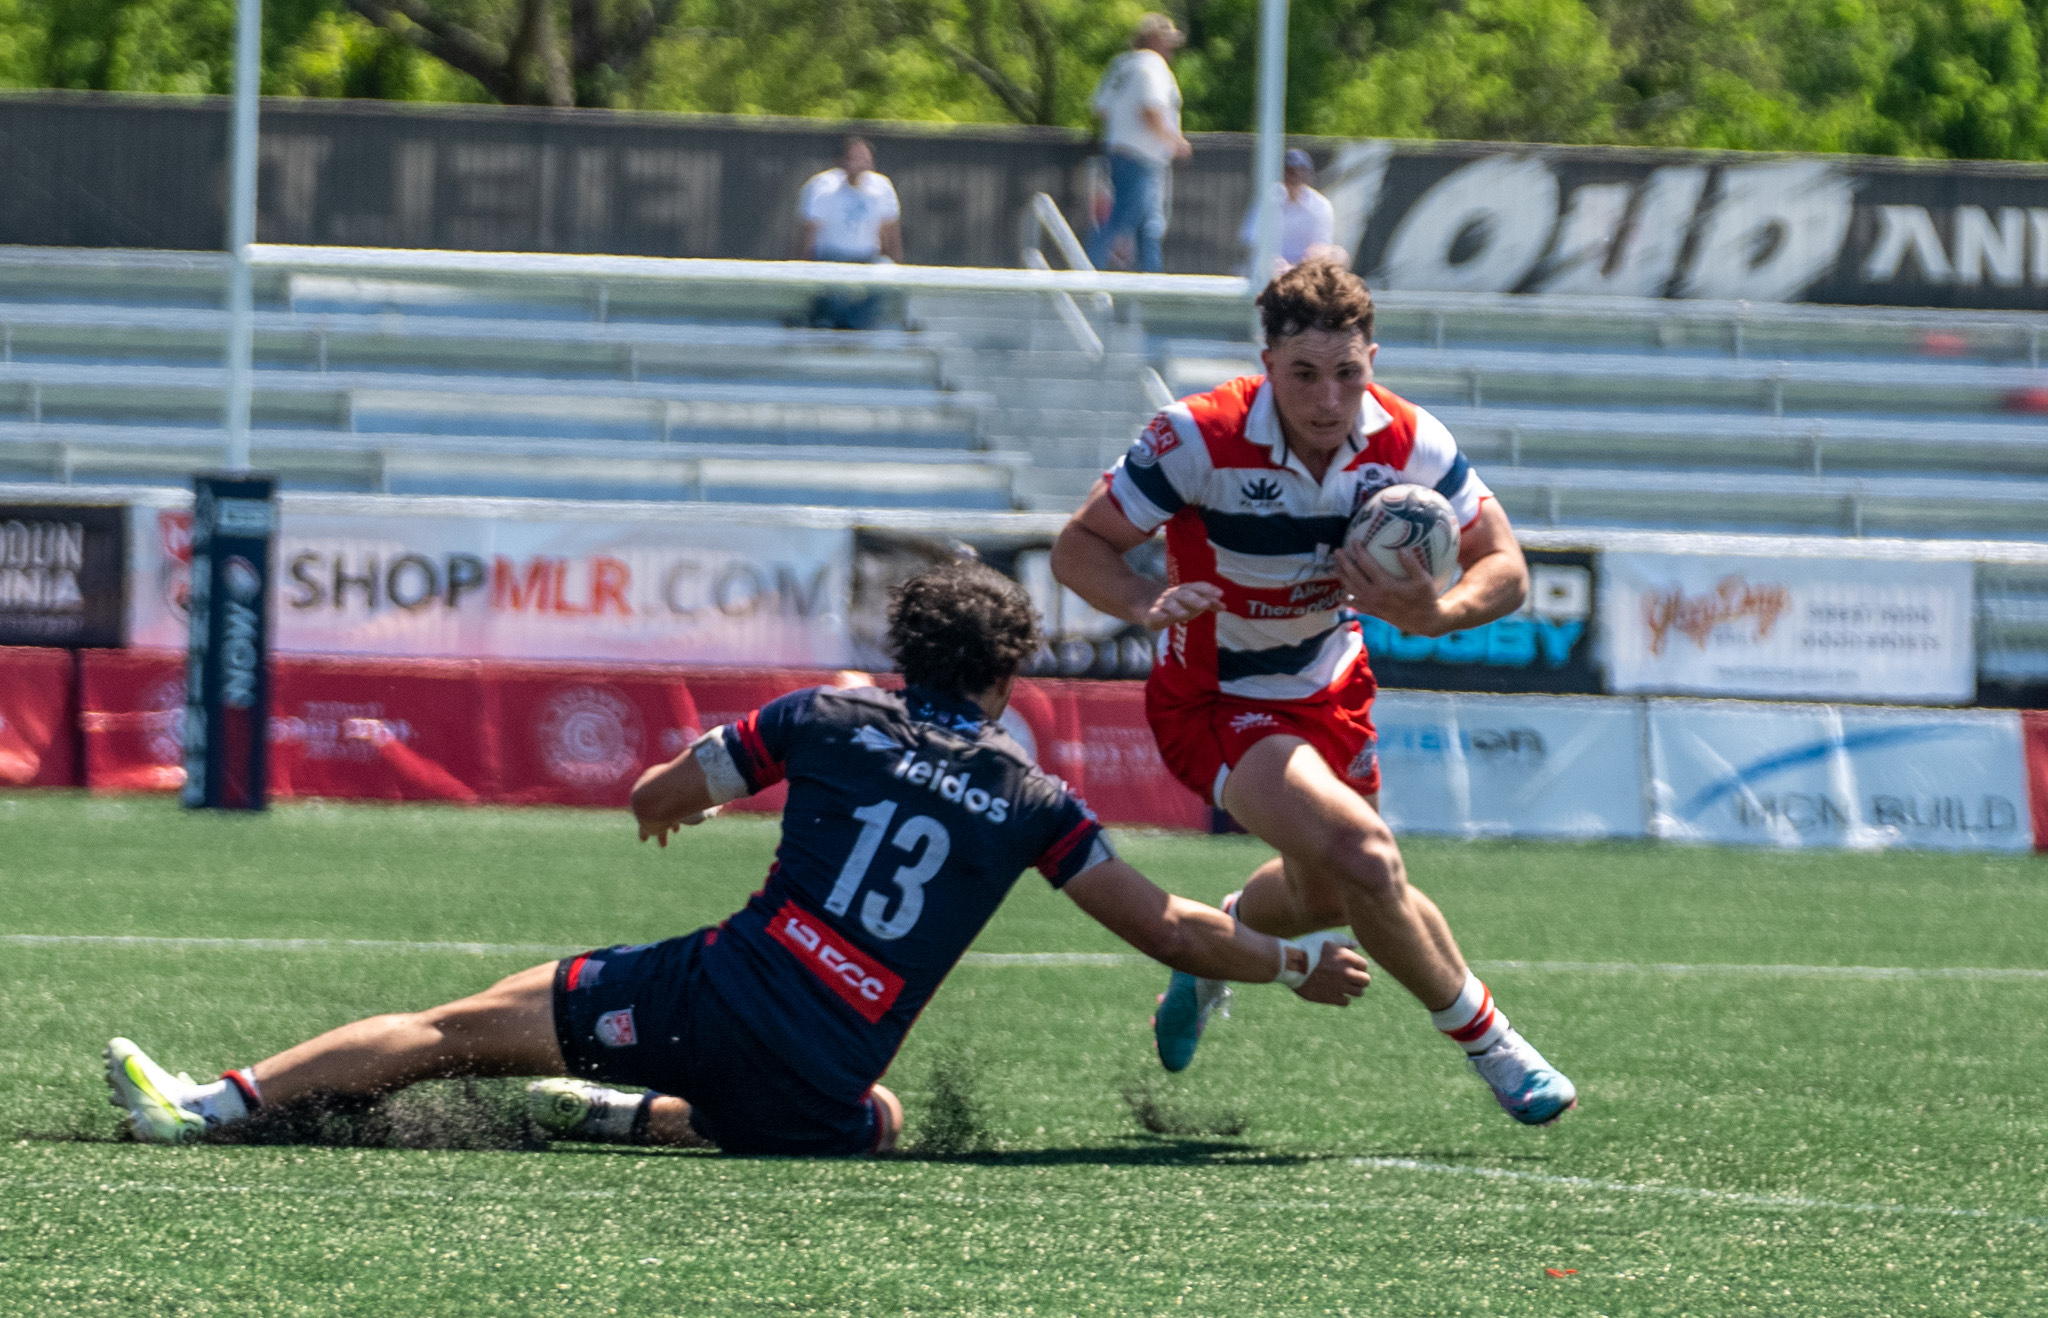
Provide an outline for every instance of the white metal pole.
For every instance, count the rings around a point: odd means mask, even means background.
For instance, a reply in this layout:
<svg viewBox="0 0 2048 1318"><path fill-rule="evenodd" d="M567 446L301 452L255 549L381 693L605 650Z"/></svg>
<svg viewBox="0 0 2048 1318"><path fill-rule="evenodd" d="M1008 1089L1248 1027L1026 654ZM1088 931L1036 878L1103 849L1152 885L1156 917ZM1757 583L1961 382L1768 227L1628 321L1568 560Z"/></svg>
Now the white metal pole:
<svg viewBox="0 0 2048 1318"><path fill-rule="evenodd" d="M1249 282L1255 297L1271 278L1271 269L1279 251L1281 218L1276 194L1281 183L1284 142L1284 111L1287 56L1288 0L1262 0L1258 82L1258 111L1253 183L1257 209L1256 237Z"/></svg>
<svg viewBox="0 0 2048 1318"><path fill-rule="evenodd" d="M251 403L252 337L252 297L249 249L255 238L257 169L258 98L261 52L261 0L239 0L233 117L228 245L231 271L228 308L230 314L227 353L228 389L225 403L226 467L232 471L248 470L250 463L248 434Z"/></svg>

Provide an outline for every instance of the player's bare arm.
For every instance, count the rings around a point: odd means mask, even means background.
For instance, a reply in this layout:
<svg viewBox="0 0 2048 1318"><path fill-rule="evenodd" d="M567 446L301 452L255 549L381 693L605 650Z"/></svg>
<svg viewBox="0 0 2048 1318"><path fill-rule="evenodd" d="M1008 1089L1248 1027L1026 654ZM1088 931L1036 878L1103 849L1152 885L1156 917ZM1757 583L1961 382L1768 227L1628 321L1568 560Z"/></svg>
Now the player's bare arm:
<svg viewBox="0 0 2048 1318"><path fill-rule="evenodd" d="M1324 942L1313 965L1308 948L1249 929L1217 909L1166 893L1125 861L1110 858L1071 879L1063 890L1088 914L1144 954L1176 970L1210 979L1257 983L1285 980L1304 1000L1343 1007L1371 983L1366 961L1354 951L1336 942Z"/></svg>
<svg viewBox="0 0 2048 1318"><path fill-rule="evenodd" d="M680 827L696 825L715 814L719 805L734 798L728 794L721 801L713 791L712 783L698 757L699 750L711 744L703 739L669 762L649 768L640 775L630 796L630 807L638 824L640 841L653 839L666 848L667 838Z"/></svg>
<svg viewBox="0 0 2048 1318"><path fill-rule="evenodd" d="M1150 538L1118 510L1106 483L1099 483L1060 534L1051 552L1054 576L1097 609L1130 623L1159 631L1223 607L1223 591L1211 582L1191 582L1173 586L1138 573L1123 556Z"/></svg>
<svg viewBox="0 0 2048 1318"><path fill-rule="evenodd" d="M1404 579L1386 572L1357 546L1340 546L1335 555L1336 570L1356 609L1389 622L1407 634L1432 637L1483 625L1520 609L1528 591L1527 563L1507 517L1496 499L1483 500L1477 519L1462 532L1459 544L1460 579L1439 597L1427 568L1414 550L1402 551L1408 571Z"/></svg>

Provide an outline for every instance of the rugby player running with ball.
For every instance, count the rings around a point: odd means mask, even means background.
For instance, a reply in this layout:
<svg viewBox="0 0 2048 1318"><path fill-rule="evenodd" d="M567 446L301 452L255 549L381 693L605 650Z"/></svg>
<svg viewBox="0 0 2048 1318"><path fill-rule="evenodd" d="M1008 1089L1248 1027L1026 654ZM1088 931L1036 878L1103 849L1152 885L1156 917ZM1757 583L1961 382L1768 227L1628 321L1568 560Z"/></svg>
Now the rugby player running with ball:
<svg viewBox="0 0 2048 1318"><path fill-rule="evenodd" d="M1038 621L1021 587L981 564L935 567L906 583L891 603L889 641L907 683L905 690L812 688L781 697L643 774L630 798L640 839L660 842L724 804L785 781L791 784L776 863L746 906L722 923L667 942L599 949L517 973L474 996L421 1012L377 1016L340 1027L207 1085L169 1074L124 1038L107 1048L108 1083L143 1141L185 1144L268 1106L333 1096L376 1096L428 1079L472 1076L547 1076L530 1090L534 1119L556 1137L671 1145L712 1144L729 1153L840 1156L890 1150L903 1127L903 1105L878 1083L920 1012L1029 864L1133 947L1192 977L1286 983L1308 1001L1344 1006L1368 984L1364 959L1326 936L1288 942L1255 932L1213 908L1168 895L1119 858L1086 805L1036 766L998 724L1020 665L1041 645Z"/></svg>
<svg viewBox="0 0 2048 1318"><path fill-rule="evenodd" d="M1357 624L1339 621L1344 603L1415 635L1435 636L1484 624L1519 609L1528 588L1527 566L1506 517L1440 421L1373 383L1373 304L1365 284L1335 260L1311 259L1278 276L1259 296L1267 375L1240 377L1163 409L1065 527L1052 554L1055 577L1101 611L1161 633L1147 692L1148 715L1162 758L1178 779L1280 852L1222 905L1247 927L1284 938L1348 924L1363 948L1429 1009L1434 1025L1462 1047L1504 1108L1522 1123L1546 1124L1576 1104L1575 1087L1508 1023L1467 965L1439 908L1408 881L1397 842L1376 807L1380 778L1370 707L1376 688ZM1376 491L1400 482L1433 488L1448 500L1461 524L1460 579L1441 595L1413 549L1399 578L1344 542L1350 519ZM1208 1015L1227 994L1221 981L1175 972L1153 1023L1160 1057L1170 1071L1188 1066ZM1165 528L1169 579L1160 583L1133 570L1123 556Z"/></svg>

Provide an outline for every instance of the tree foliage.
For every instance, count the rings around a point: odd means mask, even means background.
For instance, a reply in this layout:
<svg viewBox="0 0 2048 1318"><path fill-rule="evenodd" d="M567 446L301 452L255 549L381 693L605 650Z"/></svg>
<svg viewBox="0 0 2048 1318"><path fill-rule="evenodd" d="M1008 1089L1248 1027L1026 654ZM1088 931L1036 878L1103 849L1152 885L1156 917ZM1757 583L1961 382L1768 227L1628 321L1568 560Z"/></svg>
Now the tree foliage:
<svg viewBox="0 0 2048 1318"><path fill-rule="evenodd" d="M2048 0L1292 0L1287 122L1293 132L1861 152L1963 158L2048 159ZM265 89L280 94L1085 126L1094 79L1126 42L1145 0L265 0ZM229 90L235 0L0 0L0 85L192 93ZM1191 37L1177 64L1190 129L1248 129L1254 116L1259 0L1180 0L1167 4Z"/></svg>

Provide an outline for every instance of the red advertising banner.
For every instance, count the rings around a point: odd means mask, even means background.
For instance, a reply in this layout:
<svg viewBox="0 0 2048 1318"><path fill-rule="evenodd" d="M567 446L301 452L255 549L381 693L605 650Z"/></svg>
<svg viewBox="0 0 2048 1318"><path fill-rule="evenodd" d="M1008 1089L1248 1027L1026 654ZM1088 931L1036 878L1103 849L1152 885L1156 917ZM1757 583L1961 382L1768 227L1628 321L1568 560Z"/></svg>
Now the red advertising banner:
<svg viewBox="0 0 2048 1318"><path fill-rule="evenodd" d="M496 776L498 724L491 714L479 664L472 661L390 661L292 658L275 664L271 727L271 791L279 797L312 796L357 799L479 801L487 798Z"/></svg>
<svg viewBox="0 0 2048 1318"><path fill-rule="evenodd" d="M171 791L184 783L182 727L185 692L184 654L168 649L86 650L79 654L80 720L85 757L84 780L87 787L100 791Z"/></svg>
<svg viewBox="0 0 2048 1318"><path fill-rule="evenodd" d="M578 668L480 663L496 746L497 777L490 799L510 803L624 806L638 774L646 767L673 758L699 734L698 714L687 673L673 668Z"/></svg>
<svg viewBox="0 0 2048 1318"><path fill-rule="evenodd" d="M1145 714L1143 682L1037 680L1018 683L1017 711L1034 724L1039 760L1044 769L1065 779L1105 822L1207 830L1210 818L1209 805L1177 781L1160 758ZM1036 726L1041 719L1049 726L1049 734Z"/></svg>
<svg viewBox="0 0 2048 1318"><path fill-rule="evenodd" d="M8 647L0 650L0 784L11 786L71 786L77 782L72 719L73 661L70 652L60 649Z"/></svg>
<svg viewBox="0 0 2048 1318"><path fill-rule="evenodd" d="M2023 734L2036 850L2048 852L2048 712L2028 711L2023 714Z"/></svg>
<svg viewBox="0 0 2048 1318"><path fill-rule="evenodd" d="M278 797L622 806L639 771L676 755L706 727L732 722L782 694L813 685L894 684L899 678L827 670L548 665L491 661L286 656L275 661L270 789ZM1172 779L1157 755L1144 715L1142 685L1135 682L1021 681L1004 722L1048 771L1065 779L1107 822L1198 829L1208 824L1208 806ZM85 748L84 783L99 791L171 791L182 785L183 656L168 649L82 652L80 706ZM7 681L5 699L44 686L57 693L42 726L62 726L68 687L53 682ZM782 784L732 807L741 811L779 813L788 789ZM9 772L11 707L0 702L0 782ZM68 749L46 769L71 782Z"/></svg>

